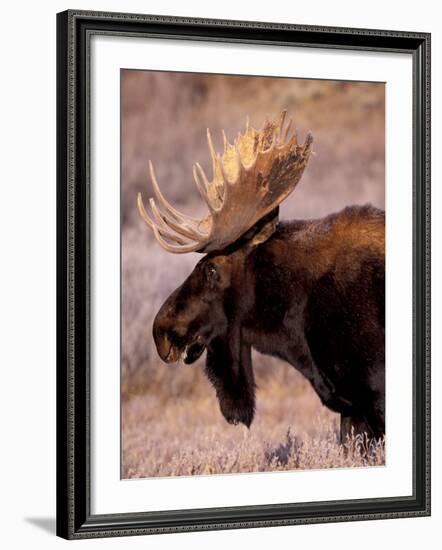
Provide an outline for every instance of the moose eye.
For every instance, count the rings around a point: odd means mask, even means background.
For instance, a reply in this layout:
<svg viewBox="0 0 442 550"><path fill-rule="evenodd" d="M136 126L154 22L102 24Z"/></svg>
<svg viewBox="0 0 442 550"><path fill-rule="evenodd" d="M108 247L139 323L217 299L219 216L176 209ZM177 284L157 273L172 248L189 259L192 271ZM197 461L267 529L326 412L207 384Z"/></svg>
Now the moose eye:
<svg viewBox="0 0 442 550"><path fill-rule="evenodd" d="M213 264L209 264L206 268L206 276L210 281L210 279L214 279L217 274L217 270L215 266Z"/></svg>

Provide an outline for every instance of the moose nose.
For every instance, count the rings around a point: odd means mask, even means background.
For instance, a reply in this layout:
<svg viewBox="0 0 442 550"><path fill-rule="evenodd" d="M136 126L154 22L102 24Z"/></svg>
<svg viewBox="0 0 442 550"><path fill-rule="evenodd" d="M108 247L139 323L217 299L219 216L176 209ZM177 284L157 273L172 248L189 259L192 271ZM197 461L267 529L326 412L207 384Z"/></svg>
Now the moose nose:
<svg viewBox="0 0 442 550"><path fill-rule="evenodd" d="M180 351L176 345L176 341L173 337L173 330L170 330L165 323L160 320L155 320L153 327L153 336L157 349L158 353L162 360L168 363L178 361Z"/></svg>

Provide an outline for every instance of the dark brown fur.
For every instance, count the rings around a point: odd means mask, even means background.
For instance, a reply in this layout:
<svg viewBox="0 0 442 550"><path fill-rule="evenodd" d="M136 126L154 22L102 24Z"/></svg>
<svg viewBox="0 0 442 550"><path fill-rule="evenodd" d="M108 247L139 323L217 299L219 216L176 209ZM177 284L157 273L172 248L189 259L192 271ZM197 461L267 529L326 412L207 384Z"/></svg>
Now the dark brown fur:
<svg viewBox="0 0 442 550"><path fill-rule="evenodd" d="M192 363L207 349L206 372L216 390L222 413L228 422L251 425L255 408L255 388L251 358L251 347L263 353L279 357L294 366L310 381L324 405L341 414L341 437L345 437L352 427L376 437L383 436L385 428L385 337L384 333L385 291L384 212L370 206L353 206L319 220L280 223L271 238L255 246L251 240L237 244L224 252L205 256L187 279L168 299L158 313L154 323L153 332L159 354L166 362L175 361L184 352L185 362Z"/></svg>

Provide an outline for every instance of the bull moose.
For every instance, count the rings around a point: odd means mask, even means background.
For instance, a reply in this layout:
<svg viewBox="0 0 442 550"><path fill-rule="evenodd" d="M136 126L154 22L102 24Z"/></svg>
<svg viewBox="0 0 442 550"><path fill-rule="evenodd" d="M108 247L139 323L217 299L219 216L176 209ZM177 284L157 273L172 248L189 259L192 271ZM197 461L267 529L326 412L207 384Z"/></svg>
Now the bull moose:
<svg viewBox="0 0 442 550"><path fill-rule="evenodd" d="M311 155L313 138L308 134L303 145L299 144L284 111L277 121L267 120L259 131L249 126L231 145L224 134L224 153L215 152L209 129L207 135L213 170L212 182L197 162L192 170L196 185L208 208L207 218L196 219L179 212L166 201L160 190L151 164L150 173L156 200L150 199L151 217L147 214L140 193L138 197L139 212L161 246L171 253L201 252L205 254L188 278L167 299L157 314L153 326L153 335L159 356L167 363L175 362L181 357L187 365L194 362L207 350L205 372L214 386L222 414L229 423L251 425L255 410L255 386L250 349L284 359L308 379L324 405L341 415L341 440L353 430L367 433L371 437L381 437L385 430L385 213L370 205L349 207L320 219L283 222L278 220L279 204L296 188Z"/></svg>

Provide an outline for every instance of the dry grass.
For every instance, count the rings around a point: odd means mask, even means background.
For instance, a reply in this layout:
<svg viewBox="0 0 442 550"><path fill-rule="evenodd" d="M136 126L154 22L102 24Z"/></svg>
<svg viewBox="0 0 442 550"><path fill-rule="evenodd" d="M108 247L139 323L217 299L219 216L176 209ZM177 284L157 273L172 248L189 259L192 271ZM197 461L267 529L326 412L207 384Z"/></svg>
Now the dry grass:
<svg viewBox="0 0 442 550"><path fill-rule="evenodd" d="M123 477L162 476L301 468L316 468L375 465L384 463L383 445L369 452L356 440L346 452L336 443L338 418L322 406L310 387L294 369L277 360L254 354L254 368L258 385L256 418L250 430L227 425L219 411L214 392L202 372L202 359L193 366L167 367L159 360L151 334L153 319L163 301L190 273L199 258L197 254L173 255L161 249L143 225L136 211L136 194L141 191L145 197L152 193L147 173L147 161L152 158L164 194L182 210L192 215L199 215L205 212L191 177L192 163L198 160L207 170L209 161L204 128L212 128L215 142L220 144L220 130L224 127L230 140L243 125L248 113L252 125L260 126L266 113L275 114L285 107L294 118L302 140L308 130L313 132L316 156L312 159L298 188L282 205L281 217L285 219L319 217L351 204L368 202L384 207L384 86L379 84L245 77L230 77L132 71L123 71L122 96L122 471Z"/></svg>
<svg viewBox="0 0 442 550"><path fill-rule="evenodd" d="M343 446L338 443L339 417L320 404L319 400L306 381L290 367L270 364L274 374L265 376L259 368L256 417L249 431L245 426L229 426L222 417L213 390L198 370L189 378L196 381L197 391L190 384L187 390L173 397L165 397L163 391L158 394L154 391L123 400L123 478L162 476L192 475L303 469L319 469L335 467L357 467L383 465L385 459L383 442L369 442L360 436L352 438ZM167 369L188 371L196 368L182 365L177 367L162 367Z"/></svg>

